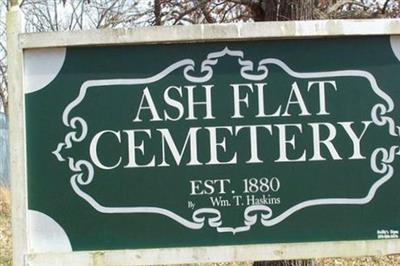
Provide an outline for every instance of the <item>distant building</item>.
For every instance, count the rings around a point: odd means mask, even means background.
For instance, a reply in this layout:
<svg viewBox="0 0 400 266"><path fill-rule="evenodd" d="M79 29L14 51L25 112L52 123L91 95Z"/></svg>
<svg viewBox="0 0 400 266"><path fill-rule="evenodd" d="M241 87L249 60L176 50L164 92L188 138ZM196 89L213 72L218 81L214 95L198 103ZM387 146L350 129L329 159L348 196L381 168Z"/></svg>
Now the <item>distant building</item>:
<svg viewBox="0 0 400 266"><path fill-rule="evenodd" d="M8 144L8 125L5 113L1 112L0 113L0 185L9 185L9 163Z"/></svg>

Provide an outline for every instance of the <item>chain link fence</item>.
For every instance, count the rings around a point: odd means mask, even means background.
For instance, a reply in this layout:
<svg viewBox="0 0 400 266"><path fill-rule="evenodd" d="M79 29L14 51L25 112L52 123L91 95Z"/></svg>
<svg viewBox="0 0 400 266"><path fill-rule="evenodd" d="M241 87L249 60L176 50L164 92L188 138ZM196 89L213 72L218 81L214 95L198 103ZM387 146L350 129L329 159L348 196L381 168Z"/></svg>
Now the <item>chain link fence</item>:
<svg viewBox="0 0 400 266"><path fill-rule="evenodd" d="M9 159L8 144L8 127L7 118L5 114L0 112L0 186L4 186L9 187L10 183L9 176Z"/></svg>

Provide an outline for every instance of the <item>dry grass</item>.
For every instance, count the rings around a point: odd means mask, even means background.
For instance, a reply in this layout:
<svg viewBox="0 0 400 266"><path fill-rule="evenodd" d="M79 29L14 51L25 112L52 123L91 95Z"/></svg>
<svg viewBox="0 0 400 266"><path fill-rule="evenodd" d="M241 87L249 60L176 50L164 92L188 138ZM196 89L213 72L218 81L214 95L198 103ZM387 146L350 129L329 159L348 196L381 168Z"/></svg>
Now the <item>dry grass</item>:
<svg viewBox="0 0 400 266"><path fill-rule="evenodd" d="M11 216L10 193L9 189L2 186L0 186L0 266L6 266L11 265Z"/></svg>
<svg viewBox="0 0 400 266"><path fill-rule="evenodd" d="M322 259L317 261L317 265L347 266L370 266L374 265L381 266L400 266L400 255L392 255L392 256L370 257L353 258L349 258L343 259L345 258L329 259Z"/></svg>
<svg viewBox="0 0 400 266"><path fill-rule="evenodd" d="M11 254L12 256L11 247L11 217L10 192L8 188L0 186L0 266L7 266L11 265ZM394 255L396 256L373 257L349 258L335 258L319 259L312 262L312 265L319 266L323 266L327 265L331 266L368 266L372 265L385 266L400 266L400 255ZM252 266L253 262L242 262L238 263L225 263L203 264L191 264L192 266L196 265L201 266L227 266L231 265L240 266Z"/></svg>

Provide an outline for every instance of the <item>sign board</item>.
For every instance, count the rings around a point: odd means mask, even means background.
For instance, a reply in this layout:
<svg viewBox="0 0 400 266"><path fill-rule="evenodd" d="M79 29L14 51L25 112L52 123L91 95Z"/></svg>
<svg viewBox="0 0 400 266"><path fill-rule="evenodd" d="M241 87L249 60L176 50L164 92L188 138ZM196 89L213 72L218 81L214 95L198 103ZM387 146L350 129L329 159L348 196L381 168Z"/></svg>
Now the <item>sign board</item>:
<svg viewBox="0 0 400 266"><path fill-rule="evenodd" d="M24 71L23 81L25 109L27 193L27 234L29 254L40 254L31 258L34 264L42 256L61 253L57 260L77 256L83 260L95 251L105 251L100 257L111 265L136 256L132 263L164 263L192 261L295 258L399 252L400 209L399 138L399 108L400 38L384 32L375 36L336 36L332 38L297 38L275 39L264 36L253 38L216 37L213 41L198 40L174 42L138 43L132 39L123 43L50 44L45 47L35 47L38 39L56 35L22 35ZM310 22L301 25L308 28L317 25ZM222 246L226 248L226 254L218 254ZM184 254L181 260L174 258L180 252ZM151 253L158 259L148 259ZM317 251L309 253L308 247Z"/></svg>

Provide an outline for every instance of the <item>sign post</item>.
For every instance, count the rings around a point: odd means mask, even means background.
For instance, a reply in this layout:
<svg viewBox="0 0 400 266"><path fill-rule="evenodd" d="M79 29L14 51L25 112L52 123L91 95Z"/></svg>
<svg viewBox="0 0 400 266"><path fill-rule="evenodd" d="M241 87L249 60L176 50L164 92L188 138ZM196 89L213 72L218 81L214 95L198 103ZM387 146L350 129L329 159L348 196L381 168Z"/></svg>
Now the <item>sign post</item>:
<svg viewBox="0 0 400 266"><path fill-rule="evenodd" d="M21 107L14 119L13 155L12 174L13 184L26 188L13 207L25 223L16 241L24 247L16 254L32 265L78 264L83 265L156 264L215 261L294 259L313 257L391 254L400 252L399 159L399 106L400 40L400 20L368 20L362 22L344 21L287 22L234 25L217 25L60 33L21 34L17 43L23 51L23 94L15 95L9 110ZM16 121L22 121L25 134L16 134ZM15 163L16 158L25 158L22 163ZM15 181L17 173L23 176L19 181Z"/></svg>
<svg viewBox="0 0 400 266"><path fill-rule="evenodd" d="M22 22L21 24L22 13L20 9L21 0L14 0L10 2L10 8L7 14L6 20L7 26L8 84L9 106L9 123L10 175L12 211L13 265L25 265L25 257L28 252L28 246L26 218L27 210L27 184L25 150L24 94L23 85L23 55L22 50L19 46L18 36L22 31Z"/></svg>

